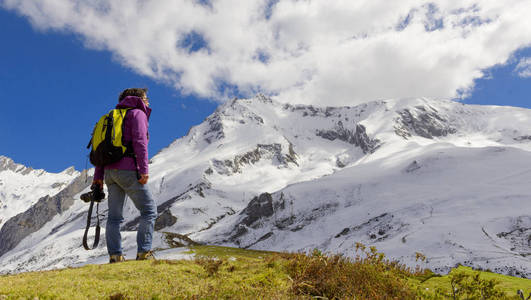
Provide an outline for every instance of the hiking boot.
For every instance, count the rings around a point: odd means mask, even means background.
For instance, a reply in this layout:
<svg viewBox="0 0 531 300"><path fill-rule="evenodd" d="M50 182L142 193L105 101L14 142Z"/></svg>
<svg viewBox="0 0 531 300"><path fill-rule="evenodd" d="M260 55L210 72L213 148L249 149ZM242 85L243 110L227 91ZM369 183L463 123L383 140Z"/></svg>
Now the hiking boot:
<svg viewBox="0 0 531 300"><path fill-rule="evenodd" d="M114 263L121 262L125 261L125 259L123 255L110 255L109 263Z"/></svg>
<svg viewBox="0 0 531 300"><path fill-rule="evenodd" d="M154 260L155 258L152 251L147 251L149 252L139 252L136 257L136 260Z"/></svg>

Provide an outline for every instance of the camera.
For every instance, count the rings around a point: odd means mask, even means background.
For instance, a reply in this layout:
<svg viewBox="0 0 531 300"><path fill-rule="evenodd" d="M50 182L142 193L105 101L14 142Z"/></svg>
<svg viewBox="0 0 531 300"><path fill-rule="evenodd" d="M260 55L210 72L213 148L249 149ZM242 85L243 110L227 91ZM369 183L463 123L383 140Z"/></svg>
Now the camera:
<svg viewBox="0 0 531 300"><path fill-rule="evenodd" d="M100 202L105 198L105 194L103 191L103 189L97 186L94 186L90 188L93 190L91 191L83 194L79 197L85 202L89 202L93 201L96 202Z"/></svg>

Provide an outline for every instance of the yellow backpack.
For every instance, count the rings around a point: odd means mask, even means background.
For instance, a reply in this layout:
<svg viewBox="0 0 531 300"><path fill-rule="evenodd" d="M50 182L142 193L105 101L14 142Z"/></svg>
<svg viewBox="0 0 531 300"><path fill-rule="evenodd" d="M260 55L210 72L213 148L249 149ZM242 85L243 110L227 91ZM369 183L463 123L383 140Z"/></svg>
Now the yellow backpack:
<svg viewBox="0 0 531 300"><path fill-rule="evenodd" d="M96 124L93 130L91 139L87 147L88 148L92 147L90 154L90 162L95 166L104 166L118 161L125 156L134 157L134 152L131 145L124 145L122 140L123 136L123 126L126 113L133 108L124 108L122 109L113 109L107 114L102 116Z"/></svg>

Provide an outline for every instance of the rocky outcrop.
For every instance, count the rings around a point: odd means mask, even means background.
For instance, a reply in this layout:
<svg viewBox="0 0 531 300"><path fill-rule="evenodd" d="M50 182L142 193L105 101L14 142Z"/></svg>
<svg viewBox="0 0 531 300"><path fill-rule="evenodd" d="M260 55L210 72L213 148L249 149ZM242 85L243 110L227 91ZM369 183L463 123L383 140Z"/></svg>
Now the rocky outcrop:
<svg viewBox="0 0 531 300"><path fill-rule="evenodd" d="M413 135L417 135L425 138L432 139L435 137L443 137L457 132L457 129L451 126L449 121L440 115L437 110L429 106L417 106L413 109L405 109L396 113L400 116L395 121L395 133L405 139L409 138Z"/></svg>
<svg viewBox="0 0 531 300"><path fill-rule="evenodd" d="M512 223L507 231L501 232L496 234L497 238L505 239L511 246L510 250L519 254L524 257L531 256L531 216L523 215L525 216L519 216L510 222Z"/></svg>
<svg viewBox="0 0 531 300"><path fill-rule="evenodd" d="M170 226L174 225L177 221L177 217L173 216L168 207L168 209L165 210L156 218L154 228L157 231Z"/></svg>
<svg viewBox="0 0 531 300"><path fill-rule="evenodd" d="M4 156L0 156L0 171L10 170L15 172L18 166L18 165L14 163L14 161L9 158Z"/></svg>
<svg viewBox="0 0 531 300"><path fill-rule="evenodd" d="M174 225L177 221L177 217L173 216L170 211L170 207L175 203L191 197L189 194L192 193L196 193L201 196L201 194L210 189L211 187L210 183L206 182L201 182L197 184L192 186L191 186L186 190L182 193L168 200L157 206L157 210L158 216L156 220L155 226L155 230L159 230L169 226ZM140 216L138 216L121 227L121 230L131 231L133 230L137 230L140 219Z"/></svg>
<svg viewBox="0 0 531 300"><path fill-rule="evenodd" d="M73 196L79 193L90 185L92 178L88 177L85 170L80 175L73 180L66 188L54 196L45 196L39 199L34 205L24 212L17 215L9 219L0 230L0 256L17 246L24 238L40 229L55 216L64 212L71 207L75 200Z"/></svg>
<svg viewBox="0 0 531 300"><path fill-rule="evenodd" d="M166 242L170 248L175 248L189 246L194 246L201 245L201 244L189 238L188 236L176 233L170 232L162 232L163 235Z"/></svg>
<svg viewBox="0 0 531 300"><path fill-rule="evenodd" d="M241 172L242 167L246 165L252 165L263 159L269 159L273 160L273 164L278 166L287 167L290 162L298 166L297 160L297 156L291 143L287 154L282 153L282 145L277 143L274 144L258 144L254 150L236 156L231 160L212 160L212 167L204 171L208 175L212 174L214 170L219 174L228 175Z"/></svg>
<svg viewBox="0 0 531 300"><path fill-rule="evenodd" d="M252 227L255 222L262 218L266 218L272 216L274 212L272 195L268 193L264 193L257 196L252 199L244 210L242 210L240 214L242 218L240 222L236 226L229 239L238 243L237 239L242 236L248 232L247 227Z"/></svg>
<svg viewBox="0 0 531 300"><path fill-rule="evenodd" d="M204 136L204 140L208 143L210 144L214 142L215 141L223 139L225 136L223 128L223 124L220 116L217 112L210 117L206 120L209 129L205 132Z"/></svg>
<svg viewBox="0 0 531 300"><path fill-rule="evenodd" d="M251 200L245 209L241 211L239 220L229 235L228 239L222 242L232 242L241 247L248 248L268 239L274 235L271 231L261 236L254 236L253 234L262 230L273 225L275 230L296 232L313 223L317 220L336 211L339 206L338 202L325 203L302 213L295 214L288 208L293 206L293 199L289 196L285 196L283 193L272 195L268 193L263 193Z"/></svg>
<svg viewBox="0 0 531 300"><path fill-rule="evenodd" d="M421 168L421 166L419 162L416 161L418 160L415 160L407 166L405 170L406 173L410 173L414 172L419 169Z"/></svg>
<svg viewBox="0 0 531 300"><path fill-rule="evenodd" d="M514 138L515 141L524 142L531 141L531 135L527 135L525 136L521 136Z"/></svg>
<svg viewBox="0 0 531 300"><path fill-rule="evenodd" d="M357 232L361 232L365 235L370 239L373 240L377 239L377 241L383 240L389 237L388 232L396 231L393 225L393 220L394 216L387 213L384 213L376 217L372 218L365 222L361 224L351 227L345 227L342 231L335 235L335 238L339 238ZM405 225L401 225L403 226L398 226L400 231Z"/></svg>
<svg viewBox="0 0 531 300"><path fill-rule="evenodd" d="M273 202L271 194L267 193L263 193L258 196L253 198L249 203L247 207L239 215L245 216L240 223L245 225L250 226L259 219L264 217L268 217L273 215L274 210L273 209Z"/></svg>
<svg viewBox="0 0 531 300"><path fill-rule="evenodd" d="M33 171L34 171L34 169L30 167L26 167L23 165L18 164L13 161L13 160L9 158L4 156L0 156L0 172L9 170L17 173L21 173L22 175L26 175ZM44 173L44 171L41 172Z"/></svg>
<svg viewBox="0 0 531 300"><path fill-rule="evenodd" d="M316 135L323 138L333 141L337 139L343 141L361 148L364 154L373 153L379 146L381 142L377 139L372 139L368 136L366 132L366 128L360 124L356 124L355 130L349 129L344 127L344 126L341 120L336 125L334 129L328 130L317 130Z"/></svg>

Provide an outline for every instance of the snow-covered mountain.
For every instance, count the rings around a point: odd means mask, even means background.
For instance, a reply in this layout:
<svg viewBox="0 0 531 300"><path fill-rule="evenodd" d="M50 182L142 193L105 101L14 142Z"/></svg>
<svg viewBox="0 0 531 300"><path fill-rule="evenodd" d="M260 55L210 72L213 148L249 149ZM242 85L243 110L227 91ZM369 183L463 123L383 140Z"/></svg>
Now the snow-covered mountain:
<svg viewBox="0 0 531 300"><path fill-rule="evenodd" d="M44 170L35 170L29 167L16 163L11 159L4 156L0 156L0 230L4 222L16 215L26 210L38 201L38 199L44 196L57 193L66 187L75 177L81 174L72 167L67 169L60 173L49 173Z"/></svg>
<svg viewBox="0 0 531 300"><path fill-rule="evenodd" d="M355 241L373 245L391 257L415 266L415 252L424 253L428 258L426 266L442 273L459 263L510 274L530 277L531 268L531 110L510 107L476 106L425 98L377 101L353 107L322 107L282 104L260 95L251 99L236 99L222 105L200 125L193 127L185 137L177 140L152 158L150 166L150 187L159 206L154 245L163 256L165 249L192 241L260 249L298 251L316 248L353 255ZM60 267L107 261L105 244L90 253L80 247L87 207L82 201L74 201L69 208L57 214L39 229L11 246L0 258L0 273ZM129 201L126 210L124 244L128 255L134 256L137 213ZM78 198L81 191L72 189L64 198ZM4 243L5 234L0 230L0 240Z"/></svg>

